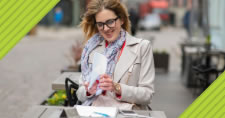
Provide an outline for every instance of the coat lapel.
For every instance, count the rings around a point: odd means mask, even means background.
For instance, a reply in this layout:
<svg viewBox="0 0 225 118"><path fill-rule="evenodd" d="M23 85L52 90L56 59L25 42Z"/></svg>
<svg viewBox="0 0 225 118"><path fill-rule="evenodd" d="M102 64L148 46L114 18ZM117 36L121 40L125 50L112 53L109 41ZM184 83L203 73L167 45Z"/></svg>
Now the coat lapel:
<svg viewBox="0 0 225 118"><path fill-rule="evenodd" d="M126 38L126 44L124 48L121 56L118 62L117 62L114 74L114 80L115 82L119 82L120 80L131 65L133 64L137 57L136 52L136 44L140 42L141 41L131 36L127 33Z"/></svg>

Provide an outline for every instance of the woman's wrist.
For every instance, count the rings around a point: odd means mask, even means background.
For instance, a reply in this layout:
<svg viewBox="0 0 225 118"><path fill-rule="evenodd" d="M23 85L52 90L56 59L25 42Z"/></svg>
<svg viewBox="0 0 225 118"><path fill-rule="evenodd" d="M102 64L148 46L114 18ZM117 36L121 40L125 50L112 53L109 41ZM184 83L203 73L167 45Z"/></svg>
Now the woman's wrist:
<svg viewBox="0 0 225 118"><path fill-rule="evenodd" d="M114 91L117 95L121 95L121 87L119 83L115 83L114 81L113 85L114 83Z"/></svg>

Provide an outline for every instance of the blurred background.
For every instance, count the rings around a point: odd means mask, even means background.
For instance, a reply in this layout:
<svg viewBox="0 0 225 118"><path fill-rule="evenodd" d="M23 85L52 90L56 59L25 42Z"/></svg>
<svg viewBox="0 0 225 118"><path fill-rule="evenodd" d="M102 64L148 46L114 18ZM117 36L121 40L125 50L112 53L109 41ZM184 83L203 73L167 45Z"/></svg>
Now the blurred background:
<svg viewBox="0 0 225 118"><path fill-rule="evenodd" d="M224 70L225 66L225 1L223 0L121 0L127 7L129 12L132 25L132 34L140 38L150 40L153 46L155 65L156 71L155 86L156 92L151 105L152 109L156 111L164 111L168 118L174 118L179 116ZM58 102L52 103L50 99L56 91L51 88L51 83L64 72L75 72L80 71L80 57L82 50L84 37L82 31L78 26L85 11L87 5L90 0L61 0L8 54L0 61L0 117L3 118L21 118L31 105L39 105L45 103L45 105L63 105Z"/></svg>

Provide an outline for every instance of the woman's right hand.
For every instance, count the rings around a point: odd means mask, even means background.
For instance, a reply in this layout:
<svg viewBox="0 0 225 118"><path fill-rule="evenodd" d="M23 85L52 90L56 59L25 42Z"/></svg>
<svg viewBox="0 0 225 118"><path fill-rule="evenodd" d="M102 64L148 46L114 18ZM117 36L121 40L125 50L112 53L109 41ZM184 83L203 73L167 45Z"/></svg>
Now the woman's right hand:
<svg viewBox="0 0 225 118"><path fill-rule="evenodd" d="M89 89L91 90L88 90L89 82L86 82L84 83L85 89L88 93L92 95L96 93L98 83L96 81L91 88Z"/></svg>

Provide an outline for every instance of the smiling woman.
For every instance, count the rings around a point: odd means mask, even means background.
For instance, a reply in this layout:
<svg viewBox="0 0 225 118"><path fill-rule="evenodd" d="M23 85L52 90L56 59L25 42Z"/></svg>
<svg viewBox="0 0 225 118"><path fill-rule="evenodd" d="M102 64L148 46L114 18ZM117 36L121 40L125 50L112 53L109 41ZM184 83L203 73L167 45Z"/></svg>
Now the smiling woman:
<svg viewBox="0 0 225 118"><path fill-rule="evenodd" d="M154 88L153 84L155 76L155 72L154 65L152 49L151 43L149 41L140 39L133 37L129 34L130 30L130 23L127 10L118 0L92 0L88 5L87 10L85 14L81 23L81 27L85 34L87 41L82 53L81 62L82 77L80 82L80 86L77 92L77 96L80 101L85 105L100 106L112 106L117 107L120 109L125 109L129 110L134 109L148 109L148 106L151 102L152 97L154 92ZM105 74L99 75L96 81L90 89L88 89L91 73L93 69L92 66L94 54L96 52L103 54L107 59L107 68ZM98 90L102 90L101 95L96 95L96 91L100 91Z"/></svg>
<svg viewBox="0 0 225 118"><path fill-rule="evenodd" d="M118 37L120 32L121 26L123 23L123 21L117 16L116 15L113 11L107 9L103 9L105 10L102 10L98 13L97 13L95 17L96 19L97 28L99 32L104 38L106 40L109 42L111 42L115 41L117 37ZM103 26L107 25L106 26L106 27Z"/></svg>

